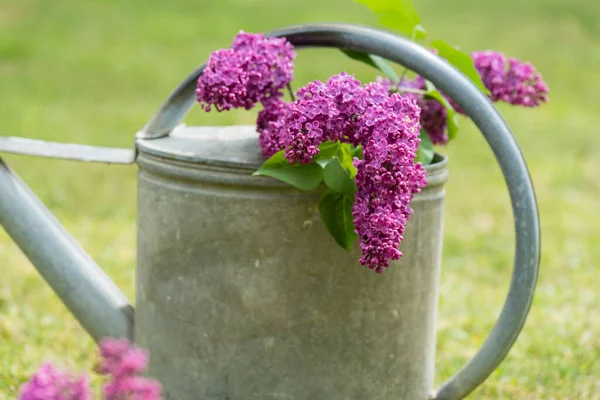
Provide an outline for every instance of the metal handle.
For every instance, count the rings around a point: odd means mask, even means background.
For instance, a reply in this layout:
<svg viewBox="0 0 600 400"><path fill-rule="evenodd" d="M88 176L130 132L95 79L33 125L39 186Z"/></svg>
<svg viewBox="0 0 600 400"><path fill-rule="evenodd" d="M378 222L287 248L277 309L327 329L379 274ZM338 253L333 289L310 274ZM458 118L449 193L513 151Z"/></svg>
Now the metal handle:
<svg viewBox="0 0 600 400"><path fill-rule="evenodd" d="M480 129L492 149L504 175L510 195L515 223L516 245L513 274L507 298L500 316L492 331L477 354L454 376L447 381L431 397L440 400L451 400L465 397L484 381L506 356L521 331L530 308L537 280L540 252L540 226L534 190L525 161L510 130L489 99L465 76L452 66L413 42L387 32L361 26L338 24L320 24L296 26L268 33L272 37L286 37L295 47L331 47L366 52L380 56L405 66L429 80L458 103ZM169 97L156 114L138 134L139 138L151 139L168 135L182 119L194 103L196 81L206 65L202 65L184 80Z"/></svg>
<svg viewBox="0 0 600 400"><path fill-rule="evenodd" d="M112 164L131 164L135 162L136 156L135 150L131 149L112 148L66 143L61 143L16 137L6 137L0 136L0 152L67 160L72 160L88 162L96 162Z"/></svg>

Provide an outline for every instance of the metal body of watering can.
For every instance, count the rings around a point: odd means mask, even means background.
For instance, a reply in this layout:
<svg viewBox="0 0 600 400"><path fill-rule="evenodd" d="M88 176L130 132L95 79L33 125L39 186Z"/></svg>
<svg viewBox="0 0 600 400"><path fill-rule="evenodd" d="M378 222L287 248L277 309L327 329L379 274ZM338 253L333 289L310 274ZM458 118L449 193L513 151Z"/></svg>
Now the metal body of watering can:
<svg viewBox="0 0 600 400"><path fill-rule="evenodd" d="M91 161L138 164L138 258L135 313L125 297L4 162L0 166L0 222L89 333L96 339L106 336L128 336L151 351L150 375L162 381L168 399L419 399L460 399L472 391L500 364L517 337L527 316L535 286L539 261L539 223L532 185L523 159L511 133L491 102L461 73L420 46L389 33L363 27L344 25L305 25L269 34L286 38L297 47L337 47L376 54L416 71L454 99L479 127L493 149L508 184L515 219L516 235L515 267L507 301L497 323L483 347L467 365L437 391L432 391L438 282L443 222L443 186L446 176L446 161L440 157L427 169L429 185L413 201L414 210L401 248L405 257L381 277L357 266L358 255L337 249L321 224L316 209L317 193L302 193L269 178L249 176L261 162L255 131L250 127L212 128L186 128L177 126L194 102L194 85L204 66L199 67L175 91L148 124L138 133L135 151L47 143L0 137L0 151Z"/></svg>
<svg viewBox="0 0 600 400"><path fill-rule="evenodd" d="M159 378L173 399L192 398L195 392L200 399L369 399L373 400L426 398L433 384L438 283L442 238L444 182L447 175L444 158L428 168L428 186L411 203L414 210L402 244L403 258L381 276L359 265L359 250L349 253L334 244L321 221L317 207L319 193L305 193L270 178L259 179L252 176L262 160L254 126L225 128L183 128L160 140L141 140L138 145L138 254L135 341L151 351L150 375Z"/></svg>

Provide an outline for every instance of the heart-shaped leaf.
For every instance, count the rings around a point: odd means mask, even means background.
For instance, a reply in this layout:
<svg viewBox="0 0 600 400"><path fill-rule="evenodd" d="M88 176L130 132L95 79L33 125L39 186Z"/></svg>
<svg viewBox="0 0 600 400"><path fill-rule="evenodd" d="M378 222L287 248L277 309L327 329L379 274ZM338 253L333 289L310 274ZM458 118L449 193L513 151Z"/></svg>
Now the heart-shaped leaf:
<svg viewBox="0 0 600 400"><path fill-rule="evenodd" d="M421 139L420 145L417 150L417 154L415 159L415 163L420 162L425 166L430 164L434 157L433 145L426 131L421 130L419 138Z"/></svg>
<svg viewBox="0 0 600 400"><path fill-rule="evenodd" d="M323 168L336 157L340 147L340 143L338 142L327 141L322 143L319 147L320 152L315 156L314 155L313 160Z"/></svg>
<svg viewBox="0 0 600 400"><path fill-rule="evenodd" d="M329 232L340 246L348 251L352 249L353 243L357 240L358 236L355 231L352 214L352 206L354 202L354 196L345 195L334 191L330 189L326 189L323 193L318 205L322 221Z"/></svg>
<svg viewBox="0 0 600 400"><path fill-rule="evenodd" d="M340 160L336 158L327 164L323 171L323 178L326 185L333 190L339 193L350 195L352 196L357 189L354 181L351 177L349 171L344 168L340 162Z"/></svg>
<svg viewBox="0 0 600 400"><path fill-rule="evenodd" d="M360 147L358 151L355 151L357 155L353 155L353 150L350 144L345 143L341 145L340 149L338 152L338 158L343 168L348 171L352 180L356 175L357 171L355 165L354 167L353 158L356 157L362 157L362 147ZM360 151L360 156L358 154Z"/></svg>
<svg viewBox="0 0 600 400"><path fill-rule="evenodd" d="M284 157L284 149L270 157L253 175L260 175L269 176L275 178L291 185L299 189L306 191L310 191L316 189L322 181L323 177L323 170L318 164L314 163L306 164L292 163Z"/></svg>

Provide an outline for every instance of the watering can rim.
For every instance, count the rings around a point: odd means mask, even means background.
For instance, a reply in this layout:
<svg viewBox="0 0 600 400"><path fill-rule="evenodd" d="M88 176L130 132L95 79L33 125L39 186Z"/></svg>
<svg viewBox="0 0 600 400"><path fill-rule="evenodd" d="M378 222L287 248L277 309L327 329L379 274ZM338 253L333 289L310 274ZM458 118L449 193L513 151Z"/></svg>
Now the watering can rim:
<svg viewBox="0 0 600 400"><path fill-rule="evenodd" d="M195 176L201 181L205 171L244 175L258 185L265 180L273 181L271 177L249 176L260 167L267 158L263 156L258 141L258 135L255 125L210 126L192 126L188 127L181 125L168 136L151 140L141 139L136 140L137 157L136 162L140 168L144 169L151 164L153 171L168 170L167 174L177 174L176 170L185 168L187 177ZM443 185L447 181L448 175L447 167L448 163L448 157L436 152L432 163L423 167L427 174L427 185L424 190ZM290 186L281 182L280 186L285 187Z"/></svg>

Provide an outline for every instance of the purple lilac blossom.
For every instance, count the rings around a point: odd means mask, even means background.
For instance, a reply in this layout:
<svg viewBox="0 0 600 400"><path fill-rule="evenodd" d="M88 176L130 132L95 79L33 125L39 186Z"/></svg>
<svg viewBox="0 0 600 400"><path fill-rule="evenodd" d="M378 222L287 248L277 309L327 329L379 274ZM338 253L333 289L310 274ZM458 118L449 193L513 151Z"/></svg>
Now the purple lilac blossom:
<svg viewBox="0 0 600 400"><path fill-rule="evenodd" d="M285 87L293 78L293 61L296 56L293 45L284 38L266 38L260 34L251 34L241 31L234 39L231 48L237 52L247 52L260 54L266 58L271 70L272 76L272 80L266 87L268 94L273 95Z"/></svg>
<svg viewBox="0 0 600 400"><path fill-rule="evenodd" d="M507 59L501 52L489 51L475 52L471 53L475 66L481 77L484 85L490 92L489 98L495 102L506 102L512 105L518 105L528 107L536 107L548 101L548 87L541 76L531 64L514 58ZM421 109L421 124L434 144L443 145L448 142L447 129L447 111L444 106L435 99L427 98L419 94L411 94L416 98ZM386 78L377 77L377 81L389 88L392 93L403 88L425 90L424 77L418 76L413 80L403 79L402 84L397 84ZM446 94L442 93L456 111L464 115L464 110Z"/></svg>
<svg viewBox="0 0 600 400"><path fill-rule="evenodd" d="M97 369L100 374L110 376L110 381L103 387L106 400L161 400L161 395L162 387L157 381L139 376L146 368L148 360L148 356L146 351L136 346L130 344L127 339L103 338L100 343L100 352L101 360Z"/></svg>
<svg viewBox="0 0 600 400"><path fill-rule="evenodd" d="M472 55L476 68L479 72L485 85L491 92L490 98L494 101L503 101L513 105L519 105L527 107L535 107L548 100L548 88L541 76L531 64L527 62L524 63L517 59L512 57L508 59L501 53L487 50L489 51L473 52Z"/></svg>
<svg viewBox="0 0 600 400"><path fill-rule="evenodd" d="M548 101L548 96L549 90L547 85L541 76L536 70L531 63L527 62L524 63L517 59L511 57L509 60L509 66L506 81L506 89L501 100L514 105L518 105L526 107L536 107Z"/></svg>
<svg viewBox="0 0 600 400"><path fill-rule="evenodd" d="M399 250L406 224L412 212L410 205L413 195L426 185L425 172L421 164L414 161L419 143L420 121L420 109L414 98L395 93L370 106L360 118L359 128L357 136L363 147L363 160L355 159L357 191L353 208L354 223L360 239L360 246L363 256L359 261L380 274L390 261L399 259L402 255ZM386 90L377 83L368 85L377 90Z"/></svg>
<svg viewBox="0 0 600 400"><path fill-rule="evenodd" d="M549 88L541 76L530 62L523 62L513 57L508 58L501 52L488 50L479 52L472 52L471 56L484 85L490 92L489 98L494 102L504 102L514 105L529 107L536 107L548 101ZM446 96L455 110L462 114L466 114L453 100Z"/></svg>
<svg viewBox="0 0 600 400"><path fill-rule="evenodd" d="M431 98L420 99L418 103L422 108L421 124L423 129L428 135L432 143L438 145L446 145L449 139L447 130L447 110L441 103L436 100Z"/></svg>
<svg viewBox="0 0 600 400"><path fill-rule="evenodd" d="M287 103L280 99L276 99L269 101L263 102L264 109L259 112L257 120L257 132L259 133L259 137L258 141L263 153L264 157L270 157L284 148L283 147L279 135L285 114L287 111Z"/></svg>
<svg viewBox="0 0 600 400"><path fill-rule="evenodd" d="M395 92L399 91L405 95L414 98L421 109L421 114L420 121L422 129L427 133L432 143L439 145L444 145L448 142L447 125L447 110L440 102L432 98L426 97L418 93L405 92L403 89L413 89L425 91L426 87L424 77L418 76L414 79L403 78L400 84L393 82L386 78L378 77L377 81L386 87L391 92Z"/></svg>
<svg viewBox="0 0 600 400"><path fill-rule="evenodd" d="M281 138L285 151L285 155L291 162L310 163L312 159L319 151L318 146L323 142L328 140L335 141L354 136L356 117L364 112L364 97L360 82L351 75L341 73L330 77L326 83L315 81L298 90L297 100L289 105L282 126Z"/></svg>
<svg viewBox="0 0 600 400"><path fill-rule="evenodd" d="M19 400L91 400L92 396L89 387L89 381L85 376L79 377L73 377L67 372L56 368L49 363L44 363L28 382L22 386L19 396Z"/></svg>
<svg viewBox="0 0 600 400"><path fill-rule="evenodd" d="M208 63L197 81L196 98L205 111L210 111L213 106L219 111L229 110L233 108L239 108L252 109L257 103L282 96L282 89L292 80L293 68L293 60L296 55L291 44L284 38L266 38L260 34L251 34L240 31L233 41L231 48L218 50L210 54Z"/></svg>
<svg viewBox="0 0 600 400"><path fill-rule="evenodd" d="M363 160L355 158L357 190L353 207L353 221L360 239L361 258L360 263L381 273L391 260L398 260L401 256L399 249L406 223L412 211L409 205L412 198L426 183L424 169L420 163L414 163L419 142L420 122L420 109L413 97L396 94L390 95L386 87L379 83L372 83L364 86L351 75L341 73L332 77L325 83L317 81L310 83L298 91L298 99L289 105L281 127L280 137L285 148L285 155L291 162L310 163L319 150L318 146L325 141L339 141L363 146Z"/></svg>

